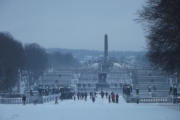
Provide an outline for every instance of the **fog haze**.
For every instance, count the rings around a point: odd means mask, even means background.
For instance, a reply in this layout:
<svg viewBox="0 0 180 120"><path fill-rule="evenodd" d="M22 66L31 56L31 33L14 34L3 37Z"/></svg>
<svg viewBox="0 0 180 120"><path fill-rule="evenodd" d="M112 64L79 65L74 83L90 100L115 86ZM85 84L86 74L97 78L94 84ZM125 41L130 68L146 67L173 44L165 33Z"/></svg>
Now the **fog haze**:
<svg viewBox="0 0 180 120"><path fill-rule="evenodd" d="M143 31L142 26L138 24L133 20L137 18L137 10L142 7L145 0L28 0L0 0L0 31L6 31L11 33L18 40L24 43L30 43L34 42L38 43L44 47L49 48L63 48L80 49L103 50L104 34L107 33L109 38L109 49L112 50L145 50L145 40Z"/></svg>

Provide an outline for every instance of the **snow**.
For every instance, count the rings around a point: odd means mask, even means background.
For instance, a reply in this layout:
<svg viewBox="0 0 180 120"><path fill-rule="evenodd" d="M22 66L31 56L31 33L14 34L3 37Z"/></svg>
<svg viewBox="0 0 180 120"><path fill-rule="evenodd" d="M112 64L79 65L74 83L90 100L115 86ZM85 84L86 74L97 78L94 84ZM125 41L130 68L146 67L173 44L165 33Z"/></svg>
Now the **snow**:
<svg viewBox="0 0 180 120"><path fill-rule="evenodd" d="M54 104L54 102L50 103L33 105L34 104L26 105L4 105L0 104L0 120L180 120L180 113L176 110L160 106L157 104L139 104L125 103L125 102L121 96L119 104L108 103L108 99L102 99L99 97L94 104L89 98L88 101L80 100L72 101L74 100L69 100L59 101L59 104Z"/></svg>

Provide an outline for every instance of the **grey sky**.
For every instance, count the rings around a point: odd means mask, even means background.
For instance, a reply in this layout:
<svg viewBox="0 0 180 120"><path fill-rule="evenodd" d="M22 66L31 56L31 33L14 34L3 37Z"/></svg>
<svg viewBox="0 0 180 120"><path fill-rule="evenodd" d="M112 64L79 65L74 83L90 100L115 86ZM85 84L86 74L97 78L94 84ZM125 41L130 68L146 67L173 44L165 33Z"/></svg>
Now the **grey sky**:
<svg viewBox="0 0 180 120"><path fill-rule="evenodd" d="M145 0L0 0L0 31L7 31L11 33L16 39L24 43L28 43L35 42L47 48L59 48L86 49L90 49L103 50L103 44L104 34L107 33L109 38L109 50L145 50L145 42L144 33L141 25L136 23L134 20L137 16L136 11L141 8Z"/></svg>

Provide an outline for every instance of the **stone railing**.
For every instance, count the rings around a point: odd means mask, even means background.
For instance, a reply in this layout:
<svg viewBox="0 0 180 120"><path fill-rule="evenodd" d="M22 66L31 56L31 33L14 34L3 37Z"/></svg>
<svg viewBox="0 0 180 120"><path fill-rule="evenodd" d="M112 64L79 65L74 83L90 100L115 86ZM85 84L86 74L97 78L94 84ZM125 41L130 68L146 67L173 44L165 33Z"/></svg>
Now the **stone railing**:
<svg viewBox="0 0 180 120"><path fill-rule="evenodd" d="M139 103L168 103L172 101L168 98L166 97L165 97L157 97L153 98L139 98ZM137 97L137 99L138 99L138 98Z"/></svg>
<svg viewBox="0 0 180 120"><path fill-rule="evenodd" d="M46 96L30 96L26 98L26 104L32 104L30 103L36 104L40 104L49 102L54 101L55 101L56 97L59 99L59 95L50 95ZM22 98L0 98L0 104L22 104Z"/></svg>
<svg viewBox="0 0 180 120"><path fill-rule="evenodd" d="M138 96L131 96L133 95L129 96L123 95L125 96L123 96L127 103L172 103L173 101L174 100L170 97L152 97L140 96L136 95Z"/></svg>
<svg viewBox="0 0 180 120"><path fill-rule="evenodd" d="M0 104L22 104L22 98L0 98Z"/></svg>

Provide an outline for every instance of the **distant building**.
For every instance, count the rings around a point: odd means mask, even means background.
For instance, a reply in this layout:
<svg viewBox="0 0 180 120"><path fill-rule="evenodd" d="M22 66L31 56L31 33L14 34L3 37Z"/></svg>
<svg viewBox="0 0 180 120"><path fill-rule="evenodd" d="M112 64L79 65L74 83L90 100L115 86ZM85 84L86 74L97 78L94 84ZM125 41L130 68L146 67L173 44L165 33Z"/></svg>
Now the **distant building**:
<svg viewBox="0 0 180 120"><path fill-rule="evenodd" d="M106 81L103 80L103 78L99 78L98 66L95 65L97 64L93 64L89 69L84 69L80 72L80 76L78 81L78 85L77 86L79 91L94 91L99 90L116 91L120 91L122 88L123 84L130 84L132 83L131 72L128 71L128 69L122 68L120 66L116 66L112 67L110 72L107 73L105 77L106 77ZM104 87L102 86L105 82L107 86ZM103 84L101 84L102 82Z"/></svg>
<svg viewBox="0 0 180 120"><path fill-rule="evenodd" d="M75 72L64 70L60 70L62 71L56 71L44 73L44 74L41 79L39 83L40 86L46 88L46 87L51 88L55 88L59 87L57 88L64 87L70 87L76 89L76 85L78 80L78 74L73 73Z"/></svg>
<svg viewBox="0 0 180 120"><path fill-rule="evenodd" d="M98 76L97 72L93 70L83 69L80 73L80 75L77 86L78 87L78 91L92 91L96 90L96 85L98 81Z"/></svg>

